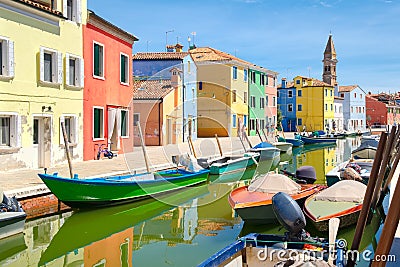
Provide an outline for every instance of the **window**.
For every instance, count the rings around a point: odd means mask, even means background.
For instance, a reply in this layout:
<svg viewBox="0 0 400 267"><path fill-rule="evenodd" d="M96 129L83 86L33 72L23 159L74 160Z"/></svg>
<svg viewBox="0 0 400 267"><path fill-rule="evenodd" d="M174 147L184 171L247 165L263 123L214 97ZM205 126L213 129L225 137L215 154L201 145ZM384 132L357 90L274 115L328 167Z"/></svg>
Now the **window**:
<svg viewBox="0 0 400 267"><path fill-rule="evenodd" d="M128 80L129 74L129 57L126 55L121 53L120 56L120 81L122 84L129 85L129 78Z"/></svg>
<svg viewBox="0 0 400 267"><path fill-rule="evenodd" d="M33 124L33 144L37 145L39 142L39 121L38 119L34 119Z"/></svg>
<svg viewBox="0 0 400 267"><path fill-rule="evenodd" d="M293 94L292 90L288 90L288 97L291 98L293 97Z"/></svg>
<svg viewBox="0 0 400 267"><path fill-rule="evenodd" d="M93 48L94 57L93 58L93 75L96 77L104 78L104 46L98 43L94 43Z"/></svg>
<svg viewBox="0 0 400 267"><path fill-rule="evenodd" d="M66 114L61 116L60 117L60 144L64 145L64 141L62 128L61 123L64 122L67 137L68 143L73 144L79 143L78 142L78 134L79 136L78 129L78 119L76 115L70 115Z"/></svg>
<svg viewBox="0 0 400 267"><path fill-rule="evenodd" d="M14 42L0 36L0 76L11 77L15 76L14 75Z"/></svg>
<svg viewBox="0 0 400 267"><path fill-rule="evenodd" d="M260 121L260 129L264 129L265 127L265 120L264 119L260 119L259 123Z"/></svg>
<svg viewBox="0 0 400 267"><path fill-rule="evenodd" d="M251 83L255 83L256 81L256 73L253 71L251 72L250 73L251 77L250 75Z"/></svg>
<svg viewBox="0 0 400 267"><path fill-rule="evenodd" d="M333 94L333 90L330 90L330 95L332 98Z"/></svg>
<svg viewBox="0 0 400 267"><path fill-rule="evenodd" d="M233 79L235 79L236 81L237 77L237 67L235 66L233 66Z"/></svg>
<svg viewBox="0 0 400 267"><path fill-rule="evenodd" d="M1 114L0 112L0 147L20 147L21 141L20 132L21 127L21 123L20 116L14 113L5 113Z"/></svg>
<svg viewBox="0 0 400 267"><path fill-rule="evenodd" d="M351 113L353 113L353 107L351 107Z"/></svg>
<svg viewBox="0 0 400 267"><path fill-rule="evenodd" d="M121 137L129 137L128 120L129 116L128 115L128 110L121 110Z"/></svg>
<svg viewBox="0 0 400 267"><path fill-rule="evenodd" d="M302 97L302 90L298 90L298 97Z"/></svg>
<svg viewBox="0 0 400 267"><path fill-rule="evenodd" d="M270 84L269 83L268 81L269 77L270 76L266 75L265 84L266 85Z"/></svg>
<svg viewBox="0 0 400 267"><path fill-rule="evenodd" d="M137 126L137 125L140 121L140 113L134 113L133 118L133 125L136 126Z"/></svg>
<svg viewBox="0 0 400 267"><path fill-rule="evenodd" d="M247 69L244 69L244 82L247 82L248 78L248 73Z"/></svg>
<svg viewBox="0 0 400 267"><path fill-rule="evenodd" d="M191 72L191 64L190 63L192 62L188 61L187 62L187 66L189 75Z"/></svg>
<svg viewBox="0 0 400 267"><path fill-rule="evenodd" d="M277 92L277 96L279 99L280 95L280 92L278 90Z"/></svg>
<svg viewBox="0 0 400 267"><path fill-rule="evenodd" d="M265 106L265 101L264 97L260 97L260 107L262 110Z"/></svg>
<svg viewBox="0 0 400 267"><path fill-rule="evenodd" d="M325 89L325 96L328 96L328 89Z"/></svg>
<svg viewBox="0 0 400 267"><path fill-rule="evenodd" d="M244 92L244 102L246 105L247 101L247 92Z"/></svg>
<svg viewBox="0 0 400 267"><path fill-rule="evenodd" d="M333 104L331 104L330 107L331 107L331 111L333 111Z"/></svg>
<svg viewBox="0 0 400 267"><path fill-rule="evenodd" d="M264 74L260 74L260 85L265 85L265 75Z"/></svg>
<svg viewBox="0 0 400 267"><path fill-rule="evenodd" d="M234 114L232 116L232 127L235 128L236 128L236 124L237 116L238 115Z"/></svg>
<svg viewBox="0 0 400 267"><path fill-rule="evenodd" d="M96 139L103 139L104 137L104 109L101 107L94 107L93 112L93 138Z"/></svg>
<svg viewBox="0 0 400 267"><path fill-rule="evenodd" d="M300 80L298 80L300 79L296 80L296 84L300 84Z"/></svg>
<svg viewBox="0 0 400 267"><path fill-rule="evenodd" d="M298 111L302 111L302 105L300 103L298 106Z"/></svg>
<svg viewBox="0 0 400 267"><path fill-rule="evenodd" d="M236 102L237 100L237 95L236 90L232 90L232 102Z"/></svg>
<svg viewBox="0 0 400 267"><path fill-rule="evenodd" d="M354 98L356 98L357 97L355 92L354 94Z"/></svg>
<svg viewBox="0 0 400 267"><path fill-rule="evenodd" d="M247 115L244 115L243 120L244 122L243 123L246 128L247 126Z"/></svg>
<svg viewBox="0 0 400 267"><path fill-rule="evenodd" d="M249 124L250 128L248 129L252 130L255 130L256 128L256 123L255 119L250 119L249 123L250 125Z"/></svg>
<svg viewBox="0 0 400 267"><path fill-rule="evenodd" d="M276 97L274 95L273 100L273 107L277 106L276 105Z"/></svg>
<svg viewBox="0 0 400 267"><path fill-rule="evenodd" d="M343 99L345 97L344 93L341 93L340 95Z"/></svg>
<svg viewBox="0 0 400 267"><path fill-rule="evenodd" d="M326 104L325 104L325 111L329 110L328 109L328 105Z"/></svg>
<svg viewBox="0 0 400 267"><path fill-rule="evenodd" d="M269 104L269 98L270 97L266 96L266 105L268 108Z"/></svg>
<svg viewBox="0 0 400 267"><path fill-rule="evenodd" d="M81 23L82 12L81 11L81 0L64 0L63 3L63 14L68 20L73 21L79 23Z"/></svg>
<svg viewBox="0 0 400 267"><path fill-rule="evenodd" d="M292 104L288 104L288 112L292 112L293 110L293 105Z"/></svg>
<svg viewBox="0 0 400 267"><path fill-rule="evenodd" d="M251 108L255 108L256 106L256 100L255 96L251 96L250 99L250 106Z"/></svg>
<svg viewBox="0 0 400 267"><path fill-rule="evenodd" d="M201 81L199 81L199 90L202 90L203 88L203 82Z"/></svg>
<svg viewBox="0 0 400 267"><path fill-rule="evenodd" d="M63 75L62 58L62 53L56 51L51 49L40 47L40 81L49 83L62 84Z"/></svg>
<svg viewBox="0 0 400 267"><path fill-rule="evenodd" d="M362 94L360 94L360 99L362 99Z"/></svg>
<svg viewBox="0 0 400 267"><path fill-rule="evenodd" d="M72 55L67 53L66 56L65 60L66 64L66 84L70 86L83 87L84 85L84 62L82 58L77 56Z"/></svg>
<svg viewBox="0 0 400 267"><path fill-rule="evenodd" d="M298 118L297 121L297 125L302 125L302 118Z"/></svg>

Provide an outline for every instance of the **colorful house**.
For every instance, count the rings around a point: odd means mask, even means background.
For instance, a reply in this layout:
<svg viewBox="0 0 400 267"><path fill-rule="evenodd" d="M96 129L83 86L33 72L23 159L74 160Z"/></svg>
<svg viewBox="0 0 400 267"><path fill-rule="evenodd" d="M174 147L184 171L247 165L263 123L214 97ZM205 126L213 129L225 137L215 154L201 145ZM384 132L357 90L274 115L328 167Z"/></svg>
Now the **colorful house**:
<svg viewBox="0 0 400 267"><path fill-rule="evenodd" d="M83 96L84 78L82 29L86 23L86 0L30 1L0 1L0 23L1 27L0 38L1 60L0 81L0 170L5 170L21 168L40 168L53 166L66 161L61 123L64 122L71 155L73 160L81 160L83 148Z"/></svg>
<svg viewBox="0 0 400 267"><path fill-rule="evenodd" d="M265 103L266 109L265 107L266 128L270 133L274 128L276 126L277 120L277 77L278 73L268 70L266 73L265 97L266 100Z"/></svg>
<svg viewBox="0 0 400 267"><path fill-rule="evenodd" d="M344 129L343 125L344 121L343 110L343 104L344 98L338 97L339 96L334 96L334 123L332 126L333 130L338 131L343 131Z"/></svg>
<svg viewBox="0 0 400 267"><path fill-rule="evenodd" d="M140 124L146 145L151 146L157 146L180 143L183 142L179 120L182 118L182 109L178 109L181 104L180 91L177 83L172 82L172 79L162 79L156 80L150 80L134 81L134 91L133 101L135 109L134 118L134 125ZM135 145L140 145L140 141L139 136L135 136ZM173 77L179 78L179 74L177 69L173 69L175 74Z"/></svg>
<svg viewBox="0 0 400 267"><path fill-rule="evenodd" d="M387 93L374 94L368 93L366 96L366 115L367 125L373 127L379 127L389 125L399 125L400 121L400 106L397 101L396 95L387 94Z"/></svg>
<svg viewBox="0 0 400 267"><path fill-rule="evenodd" d="M85 71L85 85L83 95L84 122L83 126L84 138L84 160L88 160L95 159L101 143L113 151L120 153L132 151L133 147L133 128L132 83L130 66L133 42L138 40L135 36L121 29L102 18L91 11L88 11L87 24L83 27L84 45L84 56L86 64Z"/></svg>
<svg viewBox="0 0 400 267"><path fill-rule="evenodd" d="M364 91L357 85L351 85L349 86L339 86L339 96L344 98L343 105L344 127L345 130L352 130L359 131L357 130L364 131L366 128L366 101L365 97L366 95Z"/></svg>
<svg viewBox="0 0 400 267"><path fill-rule="evenodd" d="M193 49L189 51L197 67L198 93L198 120L197 129L199 137L212 137L216 134L219 136L237 136L239 121L242 125L248 117L248 108L247 104L248 94L248 68L250 63L216 49L208 47L202 47Z"/></svg>
<svg viewBox="0 0 400 267"><path fill-rule="evenodd" d="M179 82L179 98L179 107L176 107L182 110L182 114L180 118L176 120L176 126L179 131L181 136L177 136L177 140L186 141L189 135L193 140L197 139L197 133L196 129L197 119L197 88L196 90L197 72L196 67L189 53L182 51L183 45L177 44L174 46L168 46L167 52L142 52L136 53L133 57L133 74L135 80L170 80L173 74L172 69L176 68L180 75Z"/></svg>
<svg viewBox="0 0 400 267"><path fill-rule="evenodd" d="M296 114L297 110L302 111L302 105L296 106L296 99L297 93L296 88L292 82L287 83L286 78L283 78L281 84L278 88L278 107L282 114L282 122L283 131L290 132L296 131L297 121Z"/></svg>

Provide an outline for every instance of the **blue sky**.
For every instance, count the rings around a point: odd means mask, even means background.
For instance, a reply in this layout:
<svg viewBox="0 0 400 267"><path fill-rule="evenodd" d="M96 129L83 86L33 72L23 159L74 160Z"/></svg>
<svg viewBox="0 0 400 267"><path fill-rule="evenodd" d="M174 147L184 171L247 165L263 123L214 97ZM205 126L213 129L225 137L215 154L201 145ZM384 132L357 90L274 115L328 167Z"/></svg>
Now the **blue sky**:
<svg viewBox="0 0 400 267"><path fill-rule="evenodd" d="M188 37L192 32L196 32L195 41L196 46L209 46L237 56L243 59L280 73L279 78L286 77L290 79L298 75L309 76L322 80L322 65L323 53L330 31L332 34L339 62L337 68L339 85L357 84L366 91L378 92L382 91L391 92L400 91L400 4L398 0L275 0L206 0L198 1L168 0L133 0L88 0L88 7L102 17L138 37L139 41L134 44L133 52L146 51L165 51L166 31L175 30L168 34L168 43L175 44L178 39L188 49Z"/></svg>

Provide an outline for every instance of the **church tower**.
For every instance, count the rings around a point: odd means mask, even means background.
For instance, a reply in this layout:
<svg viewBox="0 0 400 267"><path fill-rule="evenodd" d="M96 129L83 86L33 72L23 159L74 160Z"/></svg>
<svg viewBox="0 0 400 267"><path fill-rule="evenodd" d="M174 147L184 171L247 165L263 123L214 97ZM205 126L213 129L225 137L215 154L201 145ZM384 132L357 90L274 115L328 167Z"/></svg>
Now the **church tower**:
<svg viewBox="0 0 400 267"><path fill-rule="evenodd" d="M324 53L323 66L323 81L333 86L336 86L337 84L336 65L338 61L336 58L336 52L334 46L334 44L332 38L332 34L330 34L329 37Z"/></svg>

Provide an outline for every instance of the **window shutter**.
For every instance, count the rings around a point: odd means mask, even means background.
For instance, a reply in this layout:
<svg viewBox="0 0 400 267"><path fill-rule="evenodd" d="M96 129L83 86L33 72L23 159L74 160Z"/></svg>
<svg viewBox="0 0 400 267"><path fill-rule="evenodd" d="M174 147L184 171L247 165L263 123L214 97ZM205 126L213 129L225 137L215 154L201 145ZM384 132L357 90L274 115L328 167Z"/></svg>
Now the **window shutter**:
<svg viewBox="0 0 400 267"><path fill-rule="evenodd" d="M77 0L76 3L77 7L76 8L76 12L77 16L76 17L76 21L77 23L81 23L82 19L82 13L81 0Z"/></svg>
<svg viewBox="0 0 400 267"><path fill-rule="evenodd" d="M40 81L44 81L44 50L41 46L40 51L40 57L39 61L40 67Z"/></svg>
<svg viewBox="0 0 400 267"><path fill-rule="evenodd" d="M79 143L79 118L78 116L74 116L74 139L73 139L76 145L77 144Z"/></svg>
<svg viewBox="0 0 400 267"><path fill-rule="evenodd" d="M79 68L80 83L79 81L80 88L81 86L83 89L84 85L84 62L83 58L79 58L80 67ZM77 76L78 78L78 75Z"/></svg>
<svg viewBox="0 0 400 267"><path fill-rule="evenodd" d="M8 41L8 76L10 77L14 77L14 42L12 41Z"/></svg>
<svg viewBox="0 0 400 267"><path fill-rule="evenodd" d="M58 73L58 83L61 84L62 84L63 80L63 76L62 59L62 53L60 52L57 53L58 61L57 69Z"/></svg>
<svg viewBox="0 0 400 267"><path fill-rule="evenodd" d="M67 17L67 1L69 0L63 0L63 14L66 19Z"/></svg>
<svg viewBox="0 0 400 267"><path fill-rule="evenodd" d="M70 84L69 73L69 55L70 54L66 53L65 60L65 84L68 85L72 85Z"/></svg>
<svg viewBox="0 0 400 267"><path fill-rule="evenodd" d="M21 134L22 130L21 123L21 117L22 116L18 115L16 117L16 127L15 131L16 137L16 146L17 148L21 147Z"/></svg>
<svg viewBox="0 0 400 267"><path fill-rule="evenodd" d="M59 126L60 125L59 131L60 145L63 145L64 144L64 140L63 135L62 127L61 123L64 123L65 121L65 120L64 116L60 116L60 122Z"/></svg>

